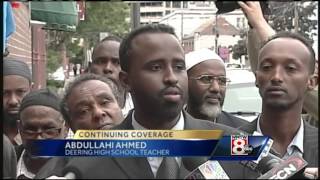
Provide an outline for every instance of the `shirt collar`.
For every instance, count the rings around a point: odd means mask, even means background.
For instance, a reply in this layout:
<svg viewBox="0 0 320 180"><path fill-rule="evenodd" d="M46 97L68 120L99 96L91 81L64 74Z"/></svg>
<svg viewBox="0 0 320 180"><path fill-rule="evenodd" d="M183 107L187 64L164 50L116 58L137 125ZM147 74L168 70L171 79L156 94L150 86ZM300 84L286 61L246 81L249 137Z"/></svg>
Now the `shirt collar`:
<svg viewBox="0 0 320 180"><path fill-rule="evenodd" d="M28 170L26 166L24 160L25 150L23 150L19 159L17 166L17 176L16 176L17 178L22 175L23 175L28 178L33 179L35 176L36 175L29 171Z"/></svg>
<svg viewBox="0 0 320 180"><path fill-rule="evenodd" d="M294 151L295 148L299 148L298 149L302 154L304 151L303 147L304 135L304 124L302 119L301 117L301 122L298 131L291 142L288 146L287 148L287 152L285 156L288 154L289 155L291 155ZM260 114L257 121L257 132L262 133L260 126L260 116L261 118Z"/></svg>
<svg viewBox="0 0 320 180"><path fill-rule="evenodd" d="M178 122L176 124L171 130L184 130L184 117L182 111L181 112ZM137 122L134 116L134 110L132 113L132 123L133 129L138 130L146 130L148 129L142 126L142 125Z"/></svg>

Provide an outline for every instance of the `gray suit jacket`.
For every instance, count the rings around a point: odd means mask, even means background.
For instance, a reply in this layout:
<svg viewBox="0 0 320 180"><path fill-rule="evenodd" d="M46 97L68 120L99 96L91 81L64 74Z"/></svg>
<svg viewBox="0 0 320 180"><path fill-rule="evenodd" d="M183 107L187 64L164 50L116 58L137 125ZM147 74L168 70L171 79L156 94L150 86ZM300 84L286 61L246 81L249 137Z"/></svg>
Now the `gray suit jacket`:
<svg viewBox="0 0 320 180"><path fill-rule="evenodd" d="M61 161L65 161L64 164L67 166L71 164L76 167L73 171L81 176L77 178L94 179L108 178L115 179L153 179L154 177L150 166L146 158L137 157L119 158L95 157L77 157L75 158L71 158L67 161L63 158L59 158L65 160L55 160L56 162L50 160L52 164L48 165L46 164L44 168L37 174L36 178L44 178L53 175L63 176L65 169L61 167ZM237 130L220 124L215 124L211 122L203 120L195 119L185 112L183 112L185 121L185 129L219 129L224 130L224 135L238 134ZM243 167L237 162L229 162L223 163L222 161L222 167L226 170L228 175L232 178L244 178ZM133 130L132 124L131 111L124 121L119 125L112 129L127 130ZM180 169L180 173L178 177L183 178L190 173L182 162ZM206 160L205 158L203 162Z"/></svg>
<svg viewBox="0 0 320 180"><path fill-rule="evenodd" d="M3 171L2 178L5 179L14 179L16 178L17 164L17 159L14 147L7 136L3 134Z"/></svg>
<svg viewBox="0 0 320 180"><path fill-rule="evenodd" d="M216 122L222 124L235 128L237 128L245 125L248 124L248 121L245 120L237 117L224 111L222 111L222 112L218 117Z"/></svg>
<svg viewBox="0 0 320 180"><path fill-rule="evenodd" d="M308 122L304 121L304 137L303 148L304 150L303 157L308 163L308 167L318 167L318 128L311 126ZM251 134L255 131L256 131L257 123L257 119L255 119L255 120L248 124L238 128L241 130L247 132Z"/></svg>

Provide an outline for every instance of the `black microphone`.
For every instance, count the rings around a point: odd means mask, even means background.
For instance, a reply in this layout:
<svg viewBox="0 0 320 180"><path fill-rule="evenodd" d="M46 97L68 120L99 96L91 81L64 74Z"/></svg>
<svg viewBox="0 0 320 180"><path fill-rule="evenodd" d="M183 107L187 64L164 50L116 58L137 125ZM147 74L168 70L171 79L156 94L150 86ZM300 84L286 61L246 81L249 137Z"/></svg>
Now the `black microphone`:
<svg viewBox="0 0 320 180"><path fill-rule="evenodd" d="M74 157L70 159L64 168L62 172L62 176L63 174L66 179L82 179L84 178L83 173L84 171L82 170L88 169L88 168L93 165L87 161L89 159L85 157Z"/></svg>
<svg viewBox="0 0 320 180"><path fill-rule="evenodd" d="M303 179L307 178L303 175L304 170L308 164L300 155L293 155L289 157L285 160L283 160L276 156L271 154L269 154L269 155L263 158L262 158L257 167L257 168L263 175L258 178L259 179L291 179L289 178L298 179Z"/></svg>

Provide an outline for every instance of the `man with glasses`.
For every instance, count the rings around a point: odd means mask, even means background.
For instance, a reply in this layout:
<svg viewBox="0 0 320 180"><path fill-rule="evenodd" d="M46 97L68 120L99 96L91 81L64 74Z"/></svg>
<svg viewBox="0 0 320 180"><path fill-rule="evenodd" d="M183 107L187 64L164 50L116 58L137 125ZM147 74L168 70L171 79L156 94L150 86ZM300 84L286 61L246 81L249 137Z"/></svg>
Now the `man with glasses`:
<svg viewBox="0 0 320 180"><path fill-rule="evenodd" d="M39 170L50 158L44 157L35 157L30 154L31 150L30 141L28 140L43 139L63 139L66 137L68 130L62 115L60 111L60 101L59 97L49 90L45 89L41 90L34 91L25 96L21 103L19 111L20 119L18 122L18 128L21 135L22 145L17 147L17 155L18 159L17 170L17 179L33 179L35 175Z"/></svg>
<svg viewBox="0 0 320 180"><path fill-rule="evenodd" d="M193 51L185 55L186 66L189 82L189 98L188 103L186 109L194 118L203 119L211 121L229 126L236 128L246 123L246 121L242 119L236 117L221 110L224 100L226 89L227 82L229 81L226 76L226 71L224 63L222 59L214 52L208 49L202 49L200 50Z"/></svg>

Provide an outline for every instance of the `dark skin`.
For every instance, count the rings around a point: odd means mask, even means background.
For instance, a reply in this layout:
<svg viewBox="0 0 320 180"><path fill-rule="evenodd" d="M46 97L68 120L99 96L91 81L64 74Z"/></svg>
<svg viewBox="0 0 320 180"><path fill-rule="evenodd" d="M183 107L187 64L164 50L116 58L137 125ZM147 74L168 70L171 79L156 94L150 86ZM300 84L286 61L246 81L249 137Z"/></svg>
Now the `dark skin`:
<svg viewBox="0 0 320 180"><path fill-rule="evenodd" d="M185 68L184 53L182 48L176 37L170 34L164 33L145 33L139 35L133 39L132 48L130 55L130 63L129 72L120 72L120 78L127 86L131 94L135 108L135 117L138 122L146 128L151 129L171 129L177 122L180 116L182 108L186 101L188 92L187 72Z"/></svg>
<svg viewBox="0 0 320 180"><path fill-rule="evenodd" d="M119 82L119 73L121 70L119 58L119 49L120 43L116 41L104 41L99 44L95 49L92 55L92 61L93 61L90 67L90 72L97 74L106 76L116 81L117 82Z"/></svg>
<svg viewBox="0 0 320 180"><path fill-rule="evenodd" d="M119 58L119 49L120 43L116 41L110 40L106 41L104 41L99 43L92 54L92 58L93 62L90 66L89 70L91 73L105 76L111 79L117 84L118 84L119 91L122 96L120 107L124 107L125 103L126 94L125 90L120 83L119 78L119 74L121 70Z"/></svg>
<svg viewBox="0 0 320 180"><path fill-rule="evenodd" d="M4 113L7 118L12 120L10 122L4 121L3 125L4 127L4 132L8 137L11 141L11 142L15 144L14 139L18 132L16 121L17 119L18 121L18 113L21 102L24 96L28 94L30 92L31 88L31 84L28 79L24 77L16 75L8 75L3 77L3 109Z"/></svg>
<svg viewBox="0 0 320 180"><path fill-rule="evenodd" d="M24 147L26 147L26 153L24 157L24 161L28 170L33 173L37 173L40 169L49 159L47 158L34 158L29 155L28 146L28 140L33 139L48 139L46 138L55 139L63 139L67 136L68 130L68 126L64 125L61 113L54 109L50 107L43 106L37 105L33 105L35 106L30 106L26 108L22 111L20 117L22 118L18 122L19 131L21 132L21 136ZM43 133L39 133L33 136L31 136L23 131L33 131L38 132L53 128L57 128L57 129L61 128L60 132L58 131L54 136L50 137L44 137Z"/></svg>
<svg viewBox="0 0 320 180"><path fill-rule="evenodd" d="M309 69L311 61L310 59L311 55L306 46L298 40L287 38L279 38L271 41L262 48L259 55L258 69L256 72L256 83L259 89L260 94L263 100L262 111L260 125L263 134L271 137L274 141L273 145L275 149L282 157L286 152L287 146L288 146L296 134L301 124L301 114L303 105L303 101L305 92L314 88L314 78Z"/></svg>
<svg viewBox="0 0 320 180"><path fill-rule="evenodd" d="M226 86L220 86L216 79L211 85L203 85L197 80L189 78L189 92L188 111L192 116L196 118L201 119L213 120L212 118L205 115L200 112L201 105L205 103L214 105L222 107L225 95ZM200 63L189 69L188 73L188 77L197 77L201 75L225 76L226 76L226 73L224 65L221 61L215 60L208 60Z"/></svg>
<svg viewBox="0 0 320 180"><path fill-rule="evenodd" d="M79 129L109 129L114 126L121 123L123 119L121 109L118 104L116 99L109 86L105 83L101 81L97 80L89 80L80 84L73 89L71 94L67 100L67 105L69 110L70 118L70 126L74 133Z"/></svg>

